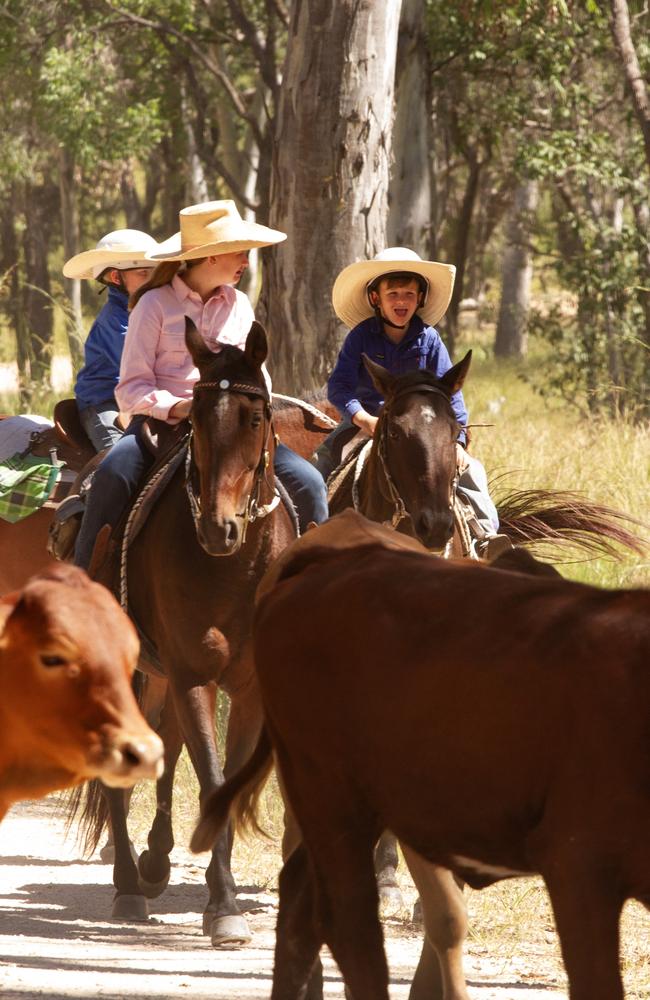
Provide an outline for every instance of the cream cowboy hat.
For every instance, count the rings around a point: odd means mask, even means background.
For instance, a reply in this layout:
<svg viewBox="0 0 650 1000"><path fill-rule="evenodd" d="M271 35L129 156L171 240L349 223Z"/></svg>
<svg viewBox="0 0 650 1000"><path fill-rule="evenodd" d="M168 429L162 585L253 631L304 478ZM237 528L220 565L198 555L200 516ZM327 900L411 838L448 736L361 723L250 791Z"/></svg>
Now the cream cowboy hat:
<svg viewBox="0 0 650 1000"><path fill-rule="evenodd" d="M109 267L121 270L155 266L144 257L148 251L157 249L158 244L150 235L137 230L123 229L109 233L101 238L94 249L77 254L64 263L63 276L74 279L89 279L98 278L105 269Z"/></svg>
<svg viewBox="0 0 650 1000"><path fill-rule="evenodd" d="M374 315L374 309L369 298L369 285L379 277L395 272L409 272L423 277L428 285L424 303L417 311L427 325L434 326L445 314L452 296L456 268L452 265L422 260L415 251L402 247L392 247L382 251L371 260L360 261L346 267L336 278L332 292L332 303L337 316L351 329L364 320Z"/></svg>
<svg viewBox="0 0 650 1000"><path fill-rule="evenodd" d="M155 252L148 253L147 258L152 262L187 260L242 251L278 243L286 239L286 234L242 219L233 200L220 200L194 205L179 211L180 231L162 243Z"/></svg>

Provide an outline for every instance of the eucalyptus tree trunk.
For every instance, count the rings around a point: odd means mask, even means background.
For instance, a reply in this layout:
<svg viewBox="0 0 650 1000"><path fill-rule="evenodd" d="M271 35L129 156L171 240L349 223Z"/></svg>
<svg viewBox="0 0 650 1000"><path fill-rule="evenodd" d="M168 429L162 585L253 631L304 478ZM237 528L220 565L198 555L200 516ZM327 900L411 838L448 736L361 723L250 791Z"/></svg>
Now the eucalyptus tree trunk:
<svg viewBox="0 0 650 1000"><path fill-rule="evenodd" d="M331 308L331 288L338 273L349 263L373 256L385 246L395 63L401 0L385 0L381 3L359 3L355 0L294 0L273 151L270 225L289 234L286 243L262 252L264 271L263 296L257 312L271 334L273 378L277 389L297 392L321 385L331 372L344 330Z"/></svg>
<svg viewBox="0 0 650 1000"><path fill-rule="evenodd" d="M501 297L494 348L496 357L524 357L527 351L527 339L526 324L530 301L530 289L532 274L532 262L530 248L530 235L537 203L538 191L537 182L533 180L524 180L515 191L507 228L506 245L503 260Z"/></svg>
<svg viewBox="0 0 650 1000"><path fill-rule="evenodd" d="M59 153L59 182L64 259L67 260L80 251L80 232L78 208L76 191L78 187L74 158L61 146ZM83 354L82 346L83 340L83 320L81 300L81 281L77 279L64 279L64 284L70 304L70 311L66 325L69 347L74 370L79 367Z"/></svg>
<svg viewBox="0 0 650 1000"><path fill-rule="evenodd" d="M644 142L646 165L650 170L650 98L639 62L631 32L629 12L627 0L610 0L611 16L610 20L613 37L619 54L635 113L640 126Z"/></svg>
<svg viewBox="0 0 650 1000"><path fill-rule="evenodd" d="M27 225L23 237L23 250L26 282L25 295L26 320L30 343L31 381L41 386L47 382L50 370L54 327L53 320L53 305L48 264L48 222L53 206L50 198L51 190L33 186L27 193L26 204Z"/></svg>
<svg viewBox="0 0 650 1000"><path fill-rule="evenodd" d="M395 79L395 117L392 137L394 156L389 192L389 208L387 242L392 246L408 246L424 258L428 257L432 235L432 153L433 147L431 93L431 69L426 35L424 0L403 0L399 30Z"/></svg>

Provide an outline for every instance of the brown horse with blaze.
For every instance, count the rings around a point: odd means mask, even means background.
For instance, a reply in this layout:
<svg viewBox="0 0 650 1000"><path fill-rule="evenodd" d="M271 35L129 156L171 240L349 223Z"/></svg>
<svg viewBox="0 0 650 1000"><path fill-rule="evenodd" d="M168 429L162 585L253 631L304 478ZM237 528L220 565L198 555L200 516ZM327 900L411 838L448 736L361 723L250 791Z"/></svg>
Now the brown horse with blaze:
<svg viewBox="0 0 650 1000"><path fill-rule="evenodd" d="M142 778L157 778L162 771L163 744L141 716L130 683L140 648L135 629L112 596L103 586L91 582L84 572L69 566L57 566L30 580L22 590L0 600L0 820L13 803L23 798L36 798L95 777L114 787L129 787Z"/></svg>

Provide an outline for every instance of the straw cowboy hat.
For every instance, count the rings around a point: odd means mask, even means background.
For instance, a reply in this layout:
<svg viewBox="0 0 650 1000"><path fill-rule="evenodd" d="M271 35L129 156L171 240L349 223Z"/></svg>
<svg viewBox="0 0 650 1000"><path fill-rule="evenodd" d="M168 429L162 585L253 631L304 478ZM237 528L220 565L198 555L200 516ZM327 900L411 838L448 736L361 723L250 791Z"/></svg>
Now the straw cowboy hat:
<svg viewBox="0 0 650 1000"><path fill-rule="evenodd" d="M64 264L63 273L65 277L75 279L97 279L106 268L115 268L119 270L145 267L150 268L154 266L144 255L149 251L157 249L158 245L152 237L140 230L122 229L109 233L101 238L94 249L82 252L72 257Z"/></svg>
<svg viewBox="0 0 650 1000"><path fill-rule="evenodd" d="M286 239L286 234L242 219L233 200L220 200L194 205L179 211L180 231L162 243L156 250L147 255L149 260L155 262L188 260L243 251L278 243Z"/></svg>
<svg viewBox="0 0 650 1000"><path fill-rule="evenodd" d="M369 286L377 279L392 272L406 272L416 274L424 278L427 285L424 302L417 310L425 324L433 326L443 317L451 300L456 268L452 265L422 260L415 251L402 247L392 247L381 251L371 260L360 261L346 267L337 277L332 290L332 302L336 314L348 327L353 328L364 320L374 315L374 308L369 299Z"/></svg>

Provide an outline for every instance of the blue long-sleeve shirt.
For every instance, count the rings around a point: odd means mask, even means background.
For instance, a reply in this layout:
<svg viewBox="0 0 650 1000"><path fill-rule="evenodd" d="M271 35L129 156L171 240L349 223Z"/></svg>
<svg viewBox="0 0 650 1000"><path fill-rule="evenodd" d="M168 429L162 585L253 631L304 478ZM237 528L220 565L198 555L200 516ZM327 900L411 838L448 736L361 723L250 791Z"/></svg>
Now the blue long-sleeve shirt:
<svg viewBox="0 0 650 1000"><path fill-rule="evenodd" d="M376 416L384 401L374 385L362 361L362 352L394 375L400 375L412 370L428 369L441 378L452 366L448 352L437 331L433 327L427 326L416 313L411 320L407 332L399 343L394 343L384 334L381 321L376 316L363 321L350 331L343 344L334 369L328 381L328 398L342 414L352 418L361 408ZM450 399L457 421L463 426L467 425L468 415L462 393L458 391ZM464 431L459 437L462 444L465 440Z"/></svg>
<svg viewBox="0 0 650 1000"><path fill-rule="evenodd" d="M115 390L119 377L120 363L128 322L128 294L114 286L109 286L107 300L93 323L85 343L84 352L85 363L78 373L74 391L80 409L100 404L113 399Z"/></svg>

